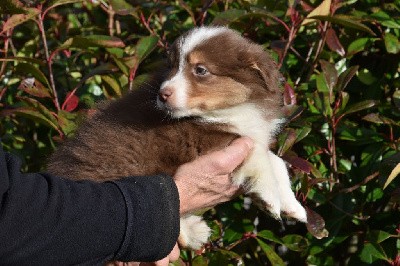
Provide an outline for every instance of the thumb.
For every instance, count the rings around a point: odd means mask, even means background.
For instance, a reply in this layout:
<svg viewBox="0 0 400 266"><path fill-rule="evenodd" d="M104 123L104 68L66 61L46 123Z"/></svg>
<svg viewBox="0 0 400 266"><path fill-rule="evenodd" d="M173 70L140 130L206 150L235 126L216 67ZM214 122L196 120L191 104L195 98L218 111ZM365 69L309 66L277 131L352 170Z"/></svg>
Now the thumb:
<svg viewBox="0 0 400 266"><path fill-rule="evenodd" d="M214 152L208 155L208 159L214 170L216 172L219 174L229 174L239 166L249 154L253 147L254 143L250 138L246 137L240 137L242 138L235 139L229 146L222 150Z"/></svg>

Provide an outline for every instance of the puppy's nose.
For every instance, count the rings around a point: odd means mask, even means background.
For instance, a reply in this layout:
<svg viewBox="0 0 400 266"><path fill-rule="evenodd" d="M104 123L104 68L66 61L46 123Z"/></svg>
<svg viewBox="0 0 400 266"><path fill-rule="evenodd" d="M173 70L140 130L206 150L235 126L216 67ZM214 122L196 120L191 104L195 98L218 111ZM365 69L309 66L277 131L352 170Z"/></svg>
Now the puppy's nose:
<svg viewBox="0 0 400 266"><path fill-rule="evenodd" d="M159 97L160 101L165 102L167 101L169 97L173 94L173 90L169 87L166 87L162 89L159 92Z"/></svg>

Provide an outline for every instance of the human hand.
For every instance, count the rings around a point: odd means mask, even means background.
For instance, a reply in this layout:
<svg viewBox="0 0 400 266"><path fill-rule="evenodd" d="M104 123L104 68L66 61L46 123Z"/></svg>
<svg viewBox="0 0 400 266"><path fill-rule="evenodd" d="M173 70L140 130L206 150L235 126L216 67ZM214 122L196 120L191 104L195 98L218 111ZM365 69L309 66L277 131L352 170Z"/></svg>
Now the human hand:
<svg viewBox="0 0 400 266"><path fill-rule="evenodd" d="M180 200L180 211L181 215L187 213L211 207L231 199L240 191L240 188L232 183L231 176L232 172L242 163L252 149L253 145L252 139L245 137L234 140L227 148L201 156L193 161L183 165L178 168L174 178L176 184L178 189Z"/></svg>
<svg viewBox="0 0 400 266"><path fill-rule="evenodd" d="M178 244L176 244L170 254L166 257L158 261L154 262L124 262L116 261L107 263L106 266L168 266L170 262L177 261L180 255L180 250L178 246Z"/></svg>

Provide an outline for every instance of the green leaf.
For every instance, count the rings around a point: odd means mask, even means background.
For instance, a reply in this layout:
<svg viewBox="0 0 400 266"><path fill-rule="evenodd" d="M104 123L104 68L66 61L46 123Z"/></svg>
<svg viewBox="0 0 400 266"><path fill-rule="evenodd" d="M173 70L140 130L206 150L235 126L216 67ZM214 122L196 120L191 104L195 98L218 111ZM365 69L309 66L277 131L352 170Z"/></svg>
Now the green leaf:
<svg viewBox="0 0 400 266"><path fill-rule="evenodd" d="M42 114L50 121L51 121L52 125L54 128L58 128L58 122L56 118L54 113L52 112L45 106L37 100L32 98L26 97L19 97L19 100L25 103L31 107L35 108L37 110Z"/></svg>
<svg viewBox="0 0 400 266"><path fill-rule="evenodd" d="M12 29L21 24L33 18L39 14L40 14L40 10L36 8L26 8L28 9L24 9L28 12L25 14L15 14L10 17L3 25L3 28L1 32L2 33L10 29Z"/></svg>
<svg viewBox="0 0 400 266"><path fill-rule="evenodd" d="M5 14L3 15L10 14L8 15L19 14L26 14L27 12L24 7L24 6L20 1L16 0L1 0L0 3L0 14Z"/></svg>
<svg viewBox="0 0 400 266"><path fill-rule="evenodd" d="M122 40L118 38L113 36L101 35L90 35L88 36L78 36L71 38L64 42L61 46L56 49L58 50L62 50L70 48L81 48L83 49L91 47L102 47L106 48L117 47L125 47L125 45Z"/></svg>
<svg viewBox="0 0 400 266"><path fill-rule="evenodd" d="M350 43L347 49L347 53L348 55L352 55L357 53L360 52L365 51L365 48L368 43L370 43L370 41L374 39L371 38L359 38Z"/></svg>
<svg viewBox="0 0 400 266"><path fill-rule="evenodd" d="M13 62L27 62L40 65L42 66L45 65L45 62L42 60L34 58L28 57L9 57L5 58L0 58L0 61Z"/></svg>
<svg viewBox="0 0 400 266"><path fill-rule="evenodd" d="M351 113L358 112L362 110L368 109L377 105L378 103L377 101L373 100L366 100L364 101L358 102L352 105L348 108L345 110L343 114L346 115Z"/></svg>
<svg viewBox="0 0 400 266"><path fill-rule="evenodd" d="M213 21L213 24L218 25L228 25L233 22L238 20L242 17L247 14L247 11L243 10L235 9L230 9L223 12L217 13Z"/></svg>
<svg viewBox="0 0 400 266"><path fill-rule="evenodd" d="M400 108L400 90L396 90L393 94L393 101L395 105L399 110Z"/></svg>
<svg viewBox="0 0 400 266"><path fill-rule="evenodd" d="M383 189L379 187L375 188L371 191L371 192L367 194L367 202L375 202L382 198L384 195Z"/></svg>
<svg viewBox="0 0 400 266"><path fill-rule="evenodd" d="M51 2L50 0L49 7L45 10L48 11L49 11L49 10L62 5L75 3L84 2L84 0L52 0Z"/></svg>
<svg viewBox="0 0 400 266"><path fill-rule="evenodd" d="M314 98L313 98L315 106L318 110L321 113L326 117L331 117L332 113L332 110L330 96L329 92L319 92L315 91L313 95L314 95Z"/></svg>
<svg viewBox="0 0 400 266"><path fill-rule="evenodd" d="M121 88L117 80L114 78L108 75L105 75L101 76L102 80L106 86L108 90L110 90L111 93L112 91L111 95L122 96Z"/></svg>
<svg viewBox="0 0 400 266"><path fill-rule="evenodd" d="M8 116L14 114L20 116L22 116L28 118L45 126L58 130L57 124L52 121L49 119L35 108L33 107L17 107L19 108L7 109L0 112L1 116Z"/></svg>
<svg viewBox="0 0 400 266"><path fill-rule="evenodd" d="M318 92L329 92L329 88L323 72L320 72L316 77L316 83Z"/></svg>
<svg viewBox="0 0 400 266"><path fill-rule="evenodd" d="M375 20L379 22L384 26L389 28L400 29L400 24L395 21L395 15L393 18L388 14L382 10L380 10L378 11L373 13L369 15L370 18L374 18L372 19Z"/></svg>
<svg viewBox="0 0 400 266"><path fill-rule="evenodd" d="M136 16L137 15L136 13L138 9L138 7L134 7L130 4L127 2L123 0L109 0L109 2L115 12L119 15L132 15Z"/></svg>
<svg viewBox="0 0 400 266"><path fill-rule="evenodd" d="M207 265L212 266L216 266L225 265L230 266L237 265L238 262L241 262L241 256L238 254L232 251L221 249L220 249L215 252L209 253L206 254L209 260ZM234 260L237 263L233 263Z"/></svg>
<svg viewBox="0 0 400 266"><path fill-rule="evenodd" d="M287 128L286 130L279 135L279 139L282 143L279 150L278 154L283 154L287 152L295 143L296 139L296 134L295 130L291 128Z"/></svg>
<svg viewBox="0 0 400 266"><path fill-rule="evenodd" d="M205 257L200 255L195 257L194 257L192 261L191 262L193 266L208 266L209 264L209 260ZM177 261L178 262L173 262L173 265L180 266L182 266L182 263L180 263ZM171 261L170 264L168 265L171 265Z"/></svg>
<svg viewBox="0 0 400 266"><path fill-rule="evenodd" d="M269 260L273 266L285 266L286 264L284 262L274 250L273 248L258 238L256 238L259 245L266 255Z"/></svg>
<svg viewBox="0 0 400 266"><path fill-rule="evenodd" d="M284 235L286 236L282 237L283 243L288 249L295 251L302 251L307 249L309 245L308 240L300 235L291 234L289 235Z"/></svg>
<svg viewBox="0 0 400 266"><path fill-rule="evenodd" d="M400 121L398 122L395 121L391 119L384 116L380 115L377 113L370 113L362 118L363 120L371 122L377 124L395 125L400 126Z"/></svg>
<svg viewBox="0 0 400 266"><path fill-rule="evenodd" d="M77 113L73 113L61 110L60 111L59 109L57 119L58 117L58 123L60 127L64 134L68 137L72 135L76 130L78 126L77 122L78 115Z"/></svg>
<svg viewBox="0 0 400 266"><path fill-rule="evenodd" d="M373 230L369 232L368 232L366 240L373 243L380 243L391 237L392 235L384 231L378 230Z"/></svg>
<svg viewBox="0 0 400 266"><path fill-rule="evenodd" d="M156 46L158 41L158 37L154 36L146 36L148 37L141 38L138 42L136 46L136 51L135 55L140 63L153 51Z"/></svg>
<svg viewBox="0 0 400 266"><path fill-rule="evenodd" d="M343 15L336 15L332 16L314 16L309 18L325 21L328 21L335 24L341 25L345 27L351 28L363 31L375 36L375 34L370 28L359 22L357 22L357 18L351 16Z"/></svg>
<svg viewBox="0 0 400 266"><path fill-rule="evenodd" d="M26 76L27 73L29 73L35 78L38 80L48 88L50 88L51 87L49 82L45 75L40 70L40 69L33 65L28 63L19 63L16 67L15 69L16 73L20 74L21 75Z"/></svg>
<svg viewBox="0 0 400 266"><path fill-rule="evenodd" d="M349 100L349 94L347 92L341 91L340 92L340 97L341 101L340 106L338 110L338 113L344 112L343 111L346 107Z"/></svg>
<svg viewBox="0 0 400 266"><path fill-rule="evenodd" d="M321 67L325 78L326 83L330 92L332 92L338 80L338 73L334 65L324 60L320 60Z"/></svg>
<svg viewBox="0 0 400 266"><path fill-rule="evenodd" d="M375 243L366 243L363 248L359 256L361 260L362 261L366 263L372 263L380 259L385 260L387 260L387 257L384 251L380 245Z"/></svg>
<svg viewBox="0 0 400 266"><path fill-rule="evenodd" d="M357 71L359 67L357 66L352 66L339 75L336 85L335 90L339 91L343 91L347 86L350 81L357 72Z"/></svg>
<svg viewBox="0 0 400 266"><path fill-rule="evenodd" d="M118 67L124 74L124 75L129 76L129 65L128 67L125 61L126 61L126 60L118 58L114 56L112 56L112 57L114 61ZM135 57L133 56L131 57L129 57L135 59ZM129 61L128 62L129 64Z"/></svg>
<svg viewBox="0 0 400 266"><path fill-rule="evenodd" d="M276 243L283 244L283 241L272 232L273 231L267 230L263 230L257 233L257 237L261 237L262 238Z"/></svg>
<svg viewBox="0 0 400 266"><path fill-rule="evenodd" d="M386 33L384 36L384 40L386 49L388 53L395 54L399 53L400 49L400 43L399 38L390 33Z"/></svg>

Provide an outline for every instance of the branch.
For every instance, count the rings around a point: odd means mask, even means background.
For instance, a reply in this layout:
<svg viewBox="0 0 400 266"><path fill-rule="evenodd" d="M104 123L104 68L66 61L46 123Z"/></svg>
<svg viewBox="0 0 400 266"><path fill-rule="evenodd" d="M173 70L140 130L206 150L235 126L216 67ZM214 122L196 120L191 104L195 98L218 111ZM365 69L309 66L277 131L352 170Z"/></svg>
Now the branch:
<svg viewBox="0 0 400 266"><path fill-rule="evenodd" d="M376 172L372 174L371 175L366 177L363 181L351 187L342 189L338 192L341 193L349 193L368 183L370 181L377 177L379 174L379 172Z"/></svg>
<svg viewBox="0 0 400 266"><path fill-rule="evenodd" d="M43 42L46 59L47 64L49 73L49 79L52 92L53 96L53 101L55 106L57 110L60 110L60 106L54 80L54 78L52 66L52 58L50 57L48 48L47 44L47 40L44 29L43 20L43 16L39 13L37 22L39 29L41 33L42 42Z"/></svg>

